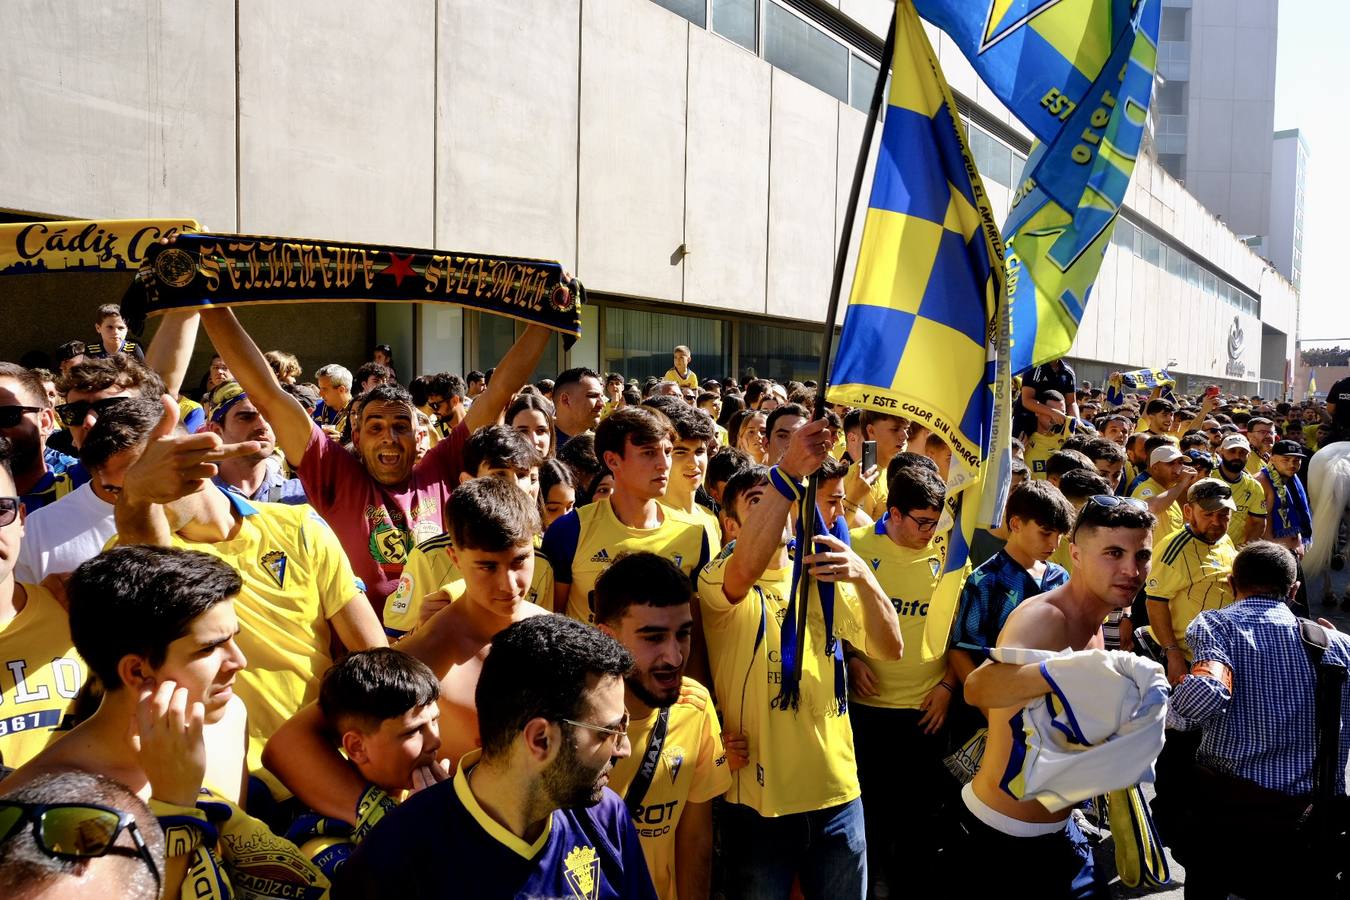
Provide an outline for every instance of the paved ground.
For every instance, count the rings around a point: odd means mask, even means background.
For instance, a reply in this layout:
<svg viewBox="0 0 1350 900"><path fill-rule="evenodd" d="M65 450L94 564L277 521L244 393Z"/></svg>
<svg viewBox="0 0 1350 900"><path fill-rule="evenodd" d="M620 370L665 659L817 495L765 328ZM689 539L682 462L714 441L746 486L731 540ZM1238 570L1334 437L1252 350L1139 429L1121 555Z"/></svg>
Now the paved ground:
<svg viewBox="0 0 1350 900"><path fill-rule="evenodd" d="M1115 876L1114 843L1108 838L1096 848L1096 863L1111 875L1113 898L1132 898L1147 897L1151 900L1182 900L1185 877L1184 868L1174 860L1169 852L1167 856L1171 869L1172 883L1166 887L1147 890L1126 888ZM1311 598L1313 617L1326 617L1341 631L1350 632L1350 612L1336 607L1327 607L1322 605L1319 598ZM1343 597L1350 588L1350 570L1336 574L1334 582L1337 591L1336 596ZM1145 795L1151 799L1153 792L1147 784L1144 789Z"/></svg>

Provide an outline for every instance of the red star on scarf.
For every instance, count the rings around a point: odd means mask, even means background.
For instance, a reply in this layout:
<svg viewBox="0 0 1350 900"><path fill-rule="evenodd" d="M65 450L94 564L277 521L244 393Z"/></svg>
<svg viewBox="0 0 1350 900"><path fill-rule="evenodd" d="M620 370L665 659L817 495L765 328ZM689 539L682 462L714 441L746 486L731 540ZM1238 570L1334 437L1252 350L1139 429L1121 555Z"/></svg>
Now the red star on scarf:
<svg viewBox="0 0 1350 900"><path fill-rule="evenodd" d="M390 251L389 256L391 261L379 274L389 273L395 280L396 286L401 287L401 283L404 277L416 277L412 267L413 254L401 256Z"/></svg>

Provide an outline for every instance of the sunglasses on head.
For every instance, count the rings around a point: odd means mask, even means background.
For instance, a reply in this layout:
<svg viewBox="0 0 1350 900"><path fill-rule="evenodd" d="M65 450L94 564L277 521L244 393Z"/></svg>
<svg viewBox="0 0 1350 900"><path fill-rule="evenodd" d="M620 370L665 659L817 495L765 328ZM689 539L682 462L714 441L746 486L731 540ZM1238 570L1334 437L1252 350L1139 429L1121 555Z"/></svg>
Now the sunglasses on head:
<svg viewBox="0 0 1350 900"><path fill-rule="evenodd" d="M0 407L0 428L12 428L18 425L24 415L28 413L33 413L40 412L40 407L14 405Z"/></svg>
<svg viewBox="0 0 1350 900"><path fill-rule="evenodd" d="M1148 511L1148 505L1142 499L1122 497L1114 495L1095 495L1090 497L1078 516L1071 534L1071 540L1075 540L1079 528L1090 515L1093 508L1104 510L1114 509L1121 506L1127 506L1142 511Z"/></svg>
<svg viewBox="0 0 1350 900"><path fill-rule="evenodd" d="M161 874L133 816L101 805L68 803L32 804L0 799L0 841L8 840L26 822L31 822L34 841L44 854L61 859L84 859L104 856L114 850L119 835L125 830L130 836L137 855L150 869L157 883L161 884Z"/></svg>
<svg viewBox="0 0 1350 900"><path fill-rule="evenodd" d="M123 395L91 401L76 401L56 406L55 411L62 423L68 427L82 425L91 410L95 412L96 417L108 409L128 400L130 397Z"/></svg>

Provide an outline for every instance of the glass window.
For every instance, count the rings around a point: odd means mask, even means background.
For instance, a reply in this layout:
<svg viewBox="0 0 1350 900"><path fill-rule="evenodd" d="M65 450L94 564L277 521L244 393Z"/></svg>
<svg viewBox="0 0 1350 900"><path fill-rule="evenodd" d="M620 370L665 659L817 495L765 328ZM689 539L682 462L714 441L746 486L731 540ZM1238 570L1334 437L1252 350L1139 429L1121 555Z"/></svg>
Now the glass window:
<svg viewBox="0 0 1350 900"><path fill-rule="evenodd" d="M990 136L987 145L987 151L989 155L988 169L983 173L992 180L1006 187L1012 187L1012 152L1010 148Z"/></svg>
<svg viewBox="0 0 1350 900"><path fill-rule="evenodd" d="M741 377L751 376L771 378L782 383L792 380L801 381L818 378L821 355L822 335L820 330L805 331L747 322L741 324L739 340L739 361Z"/></svg>
<svg viewBox="0 0 1350 900"><path fill-rule="evenodd" d="M757 49L758 17L759 0L712 0L712 30L754 53Z"/></svg>
<svg viewBox="0 0 1350 900"><path fill-rule="evenodd" d="M1166 247L1166 268L1168 273L1180 279L1184 279L1184 259L1173 247Z"/></svg>
<svg viewBox="0 0 1350 900"><path fill-rule="evenodd" d="M842 101L848 101L849 55L847 47L805 21L776 4L769 3L766 8L764 57L767 61Z"/></svg>
<svg viewBox="0 0 1350 900"><path fill-rule="evenodd" d="M657 4L683 17L701 27L706 27L706 0L654 0Z"/></svg>
<svg viewBox="0 0 1350 900"><path fill-rule="evenodd" d="M869 107L874 91L879 68L866 60L854 55L851 59L850 71L851 75L850 105L859 110L866 112Z"/></svg>
<svg viewBox="0 0 1350 900"><path fill-rule="evenodd" d="M1154 108L1159 115L1183 115L1187 113L1186 100L1186 88L1187 82L1175 81L1169 81L1156 88L1154 98Z"/></svg>
<svg viewBox="0 0 1350 900"><path fill-rule="evenodd" d="M483 313L470 313L466 311L466 316L477 320L477 358L472 368L483 370L495 367L515 341L515 321L509 318Z"/></svg>
<svg viewBox="0 0 1350 900"><path fill-rule="evenodd" d="M620 372L626 378L662 377L672 366L672 349L678 345L690 346L692 353L691 369L702 379L724 376L730 370L728 324L719 319L679 316L613 306L604 309L605 337L601 358L604 372Z"/></svg>
<svg viewBox="0 0 1350 900"><path fill-rule="evenodd" d="M1189 10L1184 8L1170 7L1163 7L1159 33L1160 40L1169 41L1187 41L1187 27L1189 16Z"/></svg>
<svg viewBox="0 0 1350 900"><path fill-rule="evenodd" d="M1149 263L1155 266L1162 267L1162 247L1156 238L1147 234L1143 234L1143 258Z"/></svg>
<svg viewBox="0 0 1350 900"><path fill-rule="evenodd" d="M1200 282L1200 270L1198 265L1194 261L1185 260L1185 272L1187 284L1192 287L1198 287Z"/></svg>
<svg viewBox="0 0 1350 900"><path fill-rule="evenodd" d="M1206 271L1202 271L1202 288L1205 294L1213 296L1217 293L1217 281L1216 277L1212 272Z"/></svg>

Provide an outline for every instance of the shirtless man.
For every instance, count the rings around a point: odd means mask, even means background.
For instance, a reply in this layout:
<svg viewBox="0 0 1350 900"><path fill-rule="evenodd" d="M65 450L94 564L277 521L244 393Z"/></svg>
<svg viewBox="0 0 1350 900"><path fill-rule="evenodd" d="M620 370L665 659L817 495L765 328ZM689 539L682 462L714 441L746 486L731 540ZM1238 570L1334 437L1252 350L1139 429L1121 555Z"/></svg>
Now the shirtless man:
<svg viewBox="0 0 1350 900"><path fill-rule="evenodd" d="M422 609L430 614L426 622L399 642L397 648L425 662L440 680L439 708L441 744L438 759L444 764L415 773L414 781L447 777L464 754L479 747L478 724L474 695L482 665L495 635L510 624L548 611L526 600L534 570L534 537L539 529L537 505L513 483L494 476L466 481L451 496L446 510L453 542L450 551L467 587L462 598L439 609L430 595ZM337 753L316 706L308 707L288 722L269 741L262 760L307 806L319 813L355 824L359 801L369 786Z"/></svg>
<svg viewBox="0 0 1350 900"><path fill-rule="evenodd" d="M1010 884L1016 886L1018 895L1042 898L1109 897L1105 878L1095 870L1088 841L1070 817L1071 809L1053 813L1036 800L1018 801L999 786L1011 751L1010 719L1030 702L1052 690L1037 664L1017 665L987 661L965 681L966 702L988 710L988 739L978 773L962 792L965 807L960 824L969 844L965 857L982 861L966 873L964 888L972 896L985 891L1007 895ZM1129 606L1146 579L1150 565L1154 516L1142 501L1094 495L1080 511L1070 540L1074 577L1064 585L1027 600L1010 615L998 639L998 646L1053 650L1104 649L1101 624L1111 610Z"/></svg>

